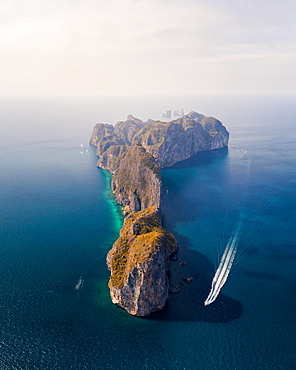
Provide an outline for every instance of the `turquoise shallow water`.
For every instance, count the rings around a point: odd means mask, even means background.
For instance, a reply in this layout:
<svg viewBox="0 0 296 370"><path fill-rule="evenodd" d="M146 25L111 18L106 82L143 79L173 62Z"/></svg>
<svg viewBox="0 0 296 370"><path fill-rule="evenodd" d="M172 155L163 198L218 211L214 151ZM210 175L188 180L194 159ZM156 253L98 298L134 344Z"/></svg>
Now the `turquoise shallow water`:
<svg viewBox="0 0 296 370"><path fill-rule="evenodd" d="M82 101L79 105L73 101L16 101L2 104L0 175L1 232L0 284L1 312L0 369L13 369L293 369L295 362L296 297L295 192L296 152L295 105L293 99L236 99L213 97L209 99L199 97L142 101ZM131 113L141 118L156 117L173 105L178 109L180 104L186 111L194 109L222 120L232 134L229 149L203 153L162 172L164 188L163 220L167 228L177 236L180 246L179 261L172 263L171 280L181 288L181 294L172 295L165 309L147 319L135 318L110 303L107 283L109 274L105 264L106 254L118 236L122 218L108 188L109 177L97 167L95 151L86 144L95 121L114 122ZM203 306L222 249L243 213L244 225L240 240L245 246L216 302L207 307ZM82 290L75 289L80 276L84 282ZM190 284L183 282L182 277L194 277ZM185 266L178 265L181 260L187 261Z"/></svg>

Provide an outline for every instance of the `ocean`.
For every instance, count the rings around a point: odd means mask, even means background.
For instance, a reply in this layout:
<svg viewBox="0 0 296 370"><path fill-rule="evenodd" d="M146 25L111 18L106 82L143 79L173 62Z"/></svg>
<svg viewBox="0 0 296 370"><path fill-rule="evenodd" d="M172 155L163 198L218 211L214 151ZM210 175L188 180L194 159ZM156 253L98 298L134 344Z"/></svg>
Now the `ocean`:
<svg viewBox="0 0 296 370"><path fill-rule="evenodd" d="M142 98L51 98L1 99L0 191L1 233L0 285L1 311L0 370L23 369L165 369L169 370L194 369L225 370L294 369L296 361L296 262L296 197L296 101L292 96L206 96ZM109 274L105 262L106 254L118 236L124 218L110 191L110 175L97 167L95 149L87 144L95 122L115 123L130 114L142 119L160 119L163 111L179 109L191 110L220 119L230 132L229 148L202 153L162 171L163 187L163 220L165 227L177 237L179 245L178 261L171 261L170 281L180 287L181 293L171 295L165 309L146 318L135 318L111 303L107 286ZM242 220L237 253L231 272L216 301L208 306L204 306L219 259L239 220ZM193 277L191 283L184 282L183 277Z"/></svg>

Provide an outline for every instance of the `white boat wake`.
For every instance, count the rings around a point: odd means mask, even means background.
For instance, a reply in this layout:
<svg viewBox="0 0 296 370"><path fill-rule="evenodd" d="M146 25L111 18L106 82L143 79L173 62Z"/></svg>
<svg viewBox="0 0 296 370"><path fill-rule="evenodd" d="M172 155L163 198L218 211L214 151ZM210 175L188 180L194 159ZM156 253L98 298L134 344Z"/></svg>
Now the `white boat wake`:
<svg viewBox="0 0 296 370"><path fill-rule="evenodd" d="M79 280L76 286L75 287L76 290L79 290L83 288L84 281L81 276L80 276Z"/></svg>
<svg viewBox="0 0 296 370"><path fill-rule="evenodd" d="M281 171L275 171L269 179L269 183L255 204L253 200L253 211L244 212L246 203L246 198L248 193L248 189L250 181L251 158L245 149L243 153L238 149L240 153L240 160L244 160L244 168L246 175L246 179L242 183L242 196L238 206L239 214L239 220L236 227L228 241L217 268L216 272L212 281L210 292L204 303L206 307L215 301L227 280L231 270L238 261L243 253L246 247L257 231L261 219L270 201L276 192L276 186L280 183L281 175L282 177ZM225 232L225 223L222 226L222 236L221 241L224 240ZM244 228L244 238L241 239L243 227L243 223L247 224L247 228ZM227 222L227 217L222 221Z"/></svg>
<svg viewBox="0 0 296 370"><path fill-rule="evenodd" d="M223 254L217 270L212 281L211 289L209 294L207 298L204 303L205 306L209 305L215 301L225 283L227 279L233 264L234 259L237 251L237 246L241 232L242 225L242 221L240 220L237 226L229 240L226 246L225 250Z"/></svg>
<svg viewBox="0 0 296 370"><path fill-rule="evenodd" d="M80 149L79 153L84 156L85 155L89 153L89 150L87 149L85 149L83 144L80 145Z"/></svg>

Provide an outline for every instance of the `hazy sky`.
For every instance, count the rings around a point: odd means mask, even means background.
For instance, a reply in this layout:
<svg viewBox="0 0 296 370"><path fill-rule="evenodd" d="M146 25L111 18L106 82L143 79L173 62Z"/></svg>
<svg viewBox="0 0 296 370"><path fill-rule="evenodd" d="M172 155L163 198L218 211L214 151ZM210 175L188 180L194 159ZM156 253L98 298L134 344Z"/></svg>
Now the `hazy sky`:
<svg viewBox="0 0 296 370"><path fill-rule="evenodd" d="M0 0L0 93L10 95L29 94L100 94L113 95L156 94L245 93L296 93L296 0L50 0Z"/></svg>

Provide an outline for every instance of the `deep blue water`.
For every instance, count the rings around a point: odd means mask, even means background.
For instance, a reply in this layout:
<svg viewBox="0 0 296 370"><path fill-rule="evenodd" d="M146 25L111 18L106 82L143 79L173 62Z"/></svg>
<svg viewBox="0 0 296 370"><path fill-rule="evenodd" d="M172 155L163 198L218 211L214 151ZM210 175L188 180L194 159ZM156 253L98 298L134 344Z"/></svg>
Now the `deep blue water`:
<svg viewBox="0 0 296 370"><path fill-rule="evenodd" d="M19 100L1 101L0 191L1 233L0 287L1 311L0 370L24 369L294 369L296 361L296 272L295 190L296 180L296 103L291 97L217 97L142 99ZM160 118L162 111L179 108L214 116L221 120L230 132L230 148L199 154L188 160L162 171L164 194L163 219L166 227L175 234L179 242L179 260L171 263L171 280L180 286L182 292L171 296L166 308L147 319L135 318L111 303L107 286L109 273L105 264L106 254L118 236L122 221L121 214L109 191L107 174L97 168L95 150L87 145L94 122L114 123L131 113L140 118ZM240 237L239 254L229 278L215 302L206 308L202 304L209 292L219 255L241 216L244 226ZM84 282L82 290L75 289L80 276ZM189 285L181 278L191 276L195 278ZM186 262L185 266L178 265L182 259Z"/></svg>

